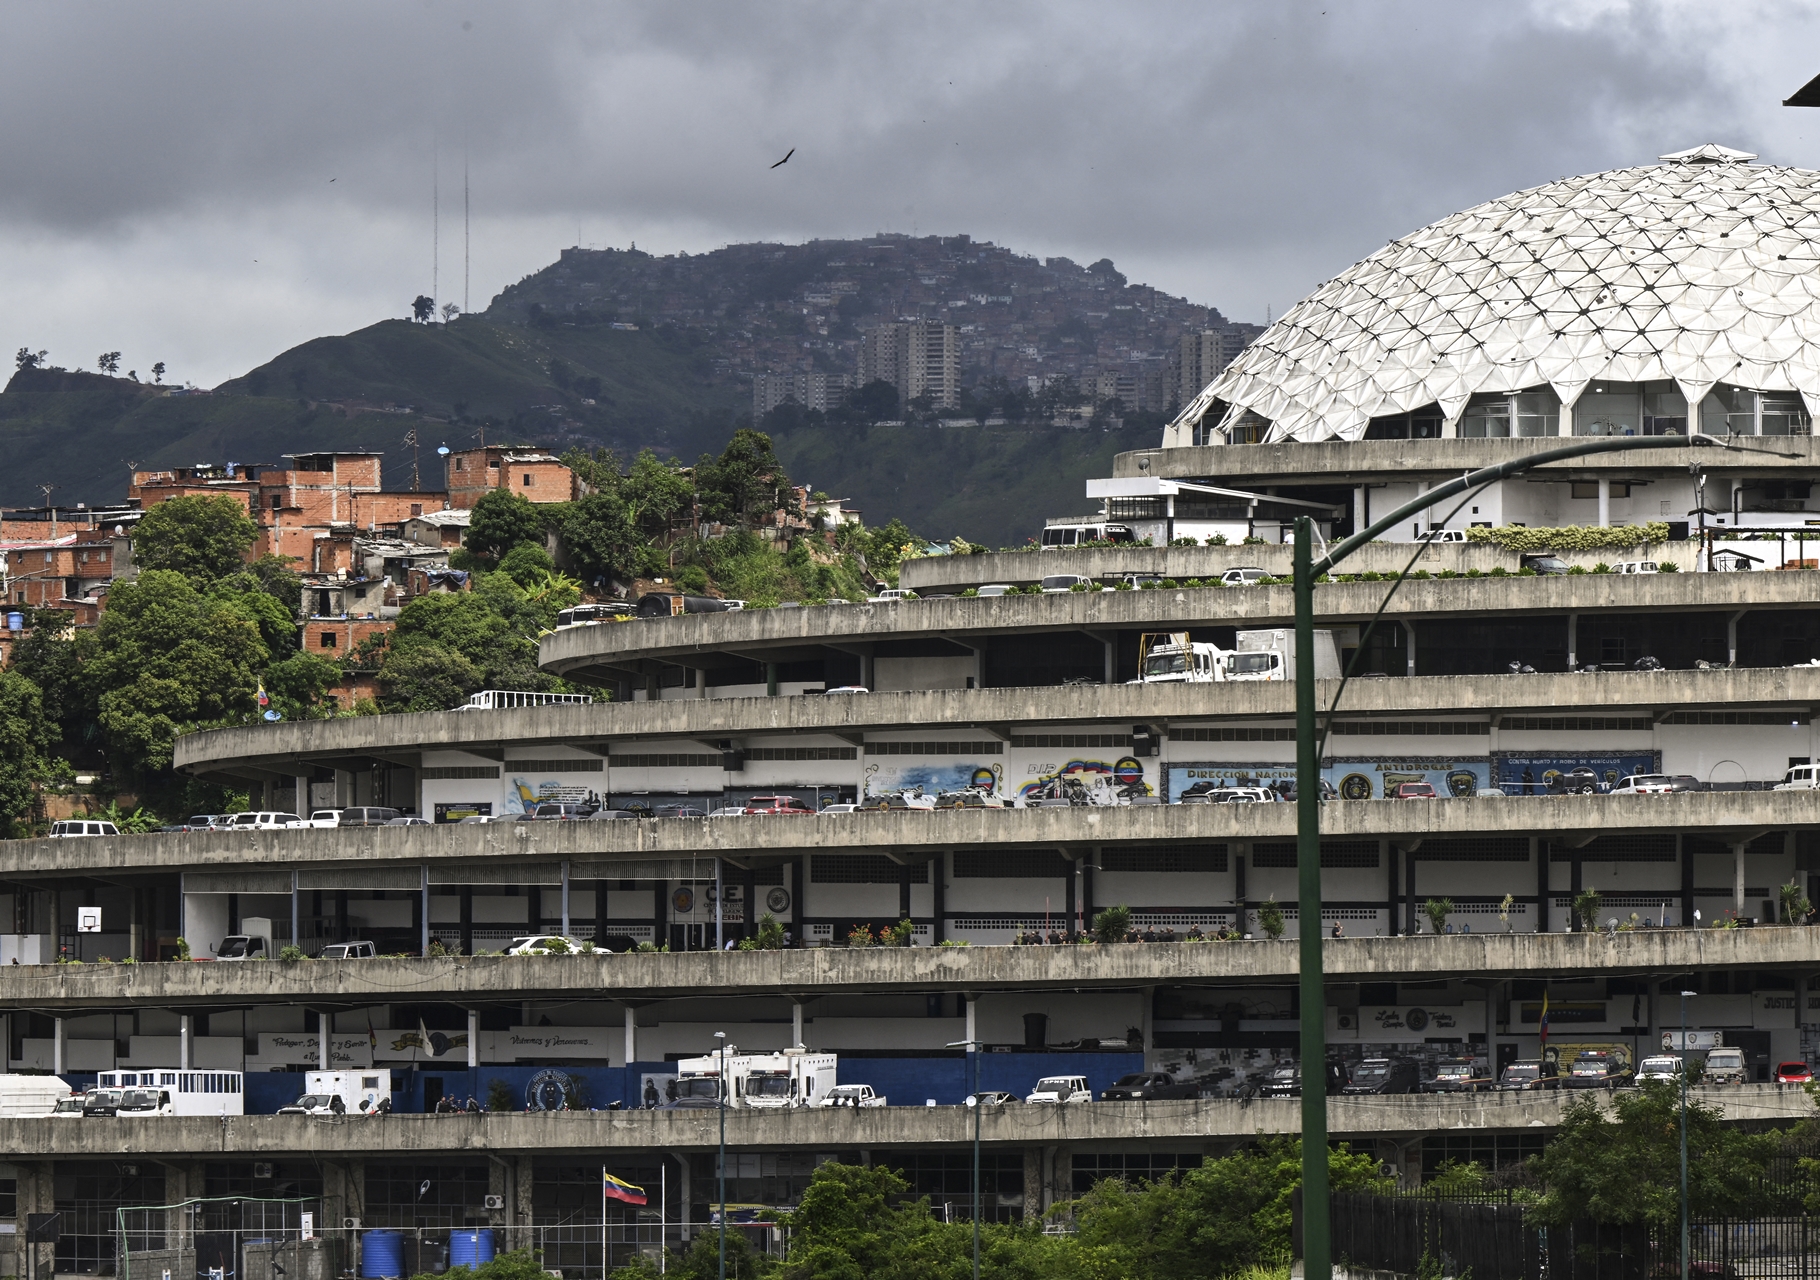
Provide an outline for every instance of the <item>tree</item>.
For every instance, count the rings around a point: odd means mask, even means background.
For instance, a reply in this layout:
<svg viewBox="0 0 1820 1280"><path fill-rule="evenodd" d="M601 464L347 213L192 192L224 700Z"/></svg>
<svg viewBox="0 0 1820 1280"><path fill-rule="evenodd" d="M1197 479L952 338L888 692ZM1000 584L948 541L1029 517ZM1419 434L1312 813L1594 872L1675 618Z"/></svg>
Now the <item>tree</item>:
<svg viewBox="0 0 1820 1280"><path fill-rule="evenodd" d="M900 411L900 399L897 387L890 381L875 379L849 392L846 408L862 422L869 423L895 419Z"/></svg>
<svg viewBox="0 0 1820 1280"><path fill-rule="evenodd" d="M456 304L450 302L442 305L440 311L442 320L445 325L461 314L461 308Z"/></svg>
<svg viewBox="0 0 1820 1280"><path fill-rule="evenodd" d="M0 670L0 831L13 836L30 820L37 794L37 785L48 776L50 750L61 734L54 717L46 711L40 689L17 670Z"/></svg>
<svg viewBox="0 0 1820 1280"><path fill-rule="evenodd" d="M98 358L97 367L104 374L114 375L118 373L119 366L122 353L118 351L103 352Z"/></svg>
<svg viewBox="0 0 1820 1280"><path fill-rule="evenodd" d="M328 696L328 691L342 680L343 672L339 665L313 653L298 651L267 667L263 674L263 684L275 710L286 720L315 719L328 718L339 706L339 701Z"/></svg>
<svg viewBox="0 0 1820 1280"><path fill-rule="evenodd" d="M1118 905L1103 910L1095 915L1092 925L1092 930L1098 942L1105 944L1113 944L1123 942L1130 927L1131 914L1128 906Z"/></svg>
<svg viewBox="0 0 1820 1280"><path fill-rule="evenodd" d="M645 538L655 541L683 527L692 515L695 497L694 484L690 476L674 463L661 461L652 450L643 449L635 458L628 473L621 482L620 490L632 522Z"/></svg>
<svg viewBox="0 0 1820 1280"><path fill-rule="evenodd" d="M1557 1136L1530 1165L1547 1189L1531 1213L1547 1226L1588 1219L1603 1224L1647 1224L1660 1227L1679 1221L1680 1092L1674 1083L1644 1080L1639 1089L1610 1094L1611 1113L1592 1095L1575 1095L1564 1108ZM1781 1141L1777 1134L1749 1134L1723 1125L1723 1108L1690 1099L1687 1105L1688 1187L1690 1214L1695 1217L1746 1217L1768 1212L1768 1166Z"/></svg>
<svg viewBox="0 0 1820 1280"><path fill-rule="evenodd" d="M587 578L598 581L614 577L633 577L645 566L647 546L634 523L628 506L616 492L595 492L571 503L561 528L563 544L569 556Z"/></svg>
<svg viewBox="0 0 1820 1280"><path fill-rule="evenodd" d="M166 370L166 365L162 360L153 364L152 369L155 384L161 384L163 376Z"/></svg>
<svg viewBox="0 0 1820 1280"><path fill-rule="evenodd" d="M1454 905L1450 898L1431 898L1424 901L1423 910L1429 921L1432 932L1438 936L1445 932L1448 916L1454 911Z"/></svg>
<svg viewBox="0 0 1820 1280"><path fill-rule="evenodd" d="M411 305L413 319L419 323L429 323L434 316L435 304L433 300L426 295L418 295Z"/></svg>
<svg viewBox="0 0 1820 1280"><path fill-rule="evenodd" d="M203 584L244 570L244 556L259 534L243 500L225 495L176 497L151 506L133 529L133 554L136 565L143 570L173 570Z"/></svg>
<svg viewBox="0 0 1820 1280"><path fill-rule="evenodd" d="M387 711L449 710L482 688L554 692L565 686L537 666L537 634L554 622L557 600L535 601L505 573L482 573L471 592L424 595L405 604L380 656L378 676Z"/></svg>
<svg viewBox="0 0 1820 1280"><path fill-rule="evenodd" d="M704 454L694 471L704 519L730 524L752 525L778 508L792 508L795 500L789 480L775 454L770 436L748 428L737 429L718 459Z"/></svg>
<svg viewBox="0 0 1820 1280"><path fill-rule="evenodd" d="M464 538L464 547L474 555L496 561L516 546L528 542L543 543L543 517L529 500L506 489L493 489L482 495L472 509L469 528Z"/></svg>
<svg viewBox="0 0 1820 1280"><path fill-rule="evenodd" d="M22 371L43 368L46 364L48 352L42 349L34 353L24 346L16 351L15 362L16 370Z"/></svg>
<svg viewBox="0 0 1820 1280"><path fill-rule="evenodd" d="M270 657L257 625L233 604L206 596L186 575L166 569L148 569L135 580L116 581L109 593L109 606L95 630L94 652L82 666L81 682L96 706L96 717L115 760L129 771L150 775L170 769L174 739L186 730L247 721L254 713L258 675Z"/></svg>

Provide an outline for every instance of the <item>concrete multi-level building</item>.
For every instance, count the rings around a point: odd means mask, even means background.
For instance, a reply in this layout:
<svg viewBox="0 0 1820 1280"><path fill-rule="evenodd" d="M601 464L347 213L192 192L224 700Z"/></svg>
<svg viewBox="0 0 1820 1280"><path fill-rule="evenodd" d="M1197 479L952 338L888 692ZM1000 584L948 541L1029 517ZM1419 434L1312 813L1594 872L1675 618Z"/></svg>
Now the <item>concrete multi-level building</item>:
<svg viewBox="0 0 1820 1280"><path fill-rule="evenodd" d="M829 374L817 371L767 372L754 375L752 412L755 421L787 402L795 402L804 409L822 412L838 407L853 385L853 376L849 374Z"/></svg>
<svg viewBox="0 0 1820 1280"><path fill-rule="evenodd" d="M195 1195L298 1198L333 1225L320 1249L344 1267L370 1229L494 1227L582 1276L653 1242L658 1228L598 1199L602 1166L661 1195L671 1242L700 1228L714 1197L715 1112L635 1109L720 1031L743 1051L813 1048L890 1100L884 1109L728 1114L729 1194L743 1204L789 1206L822 1155L893 1163L949 1213L969 1212L972 1066L958 1043L982 1043L980 1087L1023 1095L1043 1075L1083 1075L1097 1094L1119 1074L1152 1069L1195 1084L1197 1100L1002 1107L982 1117L984 1203L995 1217L1032 1214L1107 1175L1146 1176L1296 1125L1294 1105L1232 1096L1295 1056L1300 1015L1295 947L1266 926L1327 931L1328 1049L1343 1068L1367 1058L1468 1059L1486 1081L1513 1063L1595 1050L1634 1060L1686 1025L1743 1053L1747 1084L1710 1096L1735 1119L1793 1120L1812 1106L1769 1082L1777 1064L1820 1055L1820 932L1788 916L1820 893L1820 608L1800 542L1820 448L1768 405L1802 392L1820 328L1802 300L1817 267L1780 244L1820 178L1713 151L1511 196L1488 237L1415 235L1354 270L1381 294L1371 329L1345 309L1367 289L1329 287L1284 319L1195 398L1159 447L1119 456L1101 497L1166 506L1176 534L1217 505L1261 543L1108 546L907 561L900 580L921 599L648 618L563 627L541 641L541 665L594 696L524 695L464 711L224 728L179 740L178 769L244 787L265 810L386 805L434 824L0 843L0 1010L13 1069L243 1072L244 1110L265 1113L297 1093L311 1065L383 1075L398 1114L469 1094L567 1115L161 1118L133 1121L130 1158L102 1122L0 1118L16 1177L16 1209L111 1225L113 1209ZM1772 440L1553 464L1361 551L1313 594L1317 623L1361 679L1323 682L1322 919L1298 918L1295 804L1201 803L1235 787L1287 788L1296 750L1294 686L1278 681L1146 679L1146 653L1159 633L1226 651L1293 618L1281 506L1318 512L1330 538L1437 482L1559 442L1519 426L1546 379L1558 404L1668 379L1693 406L1721 393ZM1562 1115L1559 1093L1335 1100L1331 1132L1371 1148L1412 1182L1450 1158L1504 1162L1538 1150ZM1701 337L1640 354L1605 303L1641 277L1625 244L1553 293L1520 287L1530 266L1612 233L1614 217L1578 213L1576 192L1598 189L1667 245L1688 237L1737 284L1684 298L1670 318ZM1536 575L1516 548L1428 538L1429 524L1556 525L1563 572ZM254 931L305 953L360 939L399 959L184 964ZM1238 934L1230 941L1011 946L1018 937L1079 935L1108 906L1126 906L1139 939ZM514 938L547 932L605 947L668 946L668 954L495 956ZM90 1225L55 1247L62 1272L114 1255L112 1226ZM1569 362L1517 311L1533 302L1577 335ZM785 951L725 953L769 915L788 932ZM604 807L616 820L522 820L545 801ZM983 588L1067 577L1081 589L978 596ZM847 945L905 920L910 949ZM1569 406L1554 432L1629 420ZM1510 434L1459 429L1502 401ZM1474 258L1472 289L1444 287L1452 255ZM1753 319L1769 290L1783 300L1773 338ZM1446 305L1490 318L1484 349ZM1435 799L1389 799L1403 783L1428 783ZM1726 391L1694 382L1694 347ZM1690 411L1677 429L1717 431L1717 418Z"/></svg>
<svg viewBox="0 0 1820 1280"><path fill-rule="evenodd" d="M1179 407L1192 401L1201 390L1216 379L1244 349L1250 336L1246 331L1235 329L1217 329L1183 334L1171 365L1176 378L1173 407Z"/></svg>
<svg viewBox="0 0 1820 1280"><path fill-rule="evenodd" d="M927 393L936 408L952 408L958 406L960 346L959 327L932 321L912 321L880 325L866 331L861 340L857 381L862 385L879 379L897 387L902 402L907 403Z"/></svg>

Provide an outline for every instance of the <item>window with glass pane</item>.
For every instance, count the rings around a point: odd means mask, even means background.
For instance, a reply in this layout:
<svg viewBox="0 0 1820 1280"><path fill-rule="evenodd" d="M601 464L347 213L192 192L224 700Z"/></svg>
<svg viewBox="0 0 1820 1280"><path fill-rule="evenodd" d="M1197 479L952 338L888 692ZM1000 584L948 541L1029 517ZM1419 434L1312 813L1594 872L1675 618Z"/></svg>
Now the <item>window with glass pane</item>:
<svg viewBox="0 0 1820 1280"><path fill-rule="evenodd" d="M1640 429L1640 399L1635 384L1594 381L1576 404L1576 434L1596 436L1630 436L1638 434Z"/></svg>
<svg viewBox="0 0 1820 1280"><path fill-rule="evenodd" d="M1721 384L1714 387L1702 404L1703 431L1717 435L1731 434L1750 435L1756 433L1756 393L1750 390Z"/></svg>
<svg viewBox="0 0 1820 1280"><path fill-rule="evenodd" d="M1805 436L1811 434L1811 421L1799 396L1763 395L1762 400L1762 435L1792 435Z"/></svg>
<svg viewBox="0 0 1820 1280"><path fill-rule="evenodd" d="M1666 382L1645 383L1642 400L1642 434L1657 436L1687 434L1688 411L1685 399L1674 384Z"/></svg>
<svg viewBox="0 0 1820 1280"><path fill-rule="evenodd" d="M1513 397L1516 434L1522 437L1551 437L1558 434L1559 418L1559 401L1552 391L1545 391L1520 393Z"/></svg>
<svg viewBox="0 0 1820 1280"><path fill-rule="evenodd" d="M1495 398L1475 398L1465 411L1460 423L1459 433L1462 438L1504 438L1511 435L1510 404L1508 397L1499 396Z"/></svg>

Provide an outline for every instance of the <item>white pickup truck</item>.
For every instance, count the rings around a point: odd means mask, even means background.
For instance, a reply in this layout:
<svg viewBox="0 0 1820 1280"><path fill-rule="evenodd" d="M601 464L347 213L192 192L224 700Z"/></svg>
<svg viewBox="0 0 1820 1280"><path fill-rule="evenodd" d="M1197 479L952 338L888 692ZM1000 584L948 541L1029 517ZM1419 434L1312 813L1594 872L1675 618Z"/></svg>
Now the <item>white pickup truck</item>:
<svg viewBox="0 0 1820 1280"><path fill-rule="evenodd" d="M840 1084L829 1090L827 1094L812 1104L818 1107L848 1107L863 1108L884 1107L888 1104L886 1097L876 1094L869 1084Z"/></svg>

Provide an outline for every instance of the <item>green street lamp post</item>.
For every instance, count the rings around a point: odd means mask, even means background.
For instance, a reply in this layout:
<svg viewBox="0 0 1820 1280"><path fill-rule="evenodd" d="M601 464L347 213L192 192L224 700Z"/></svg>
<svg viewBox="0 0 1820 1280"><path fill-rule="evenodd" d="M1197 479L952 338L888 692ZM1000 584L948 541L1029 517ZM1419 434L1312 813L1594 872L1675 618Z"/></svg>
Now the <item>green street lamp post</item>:
<svg viewBox="0 0 1820 1280"><path fill-rule="evenodd" d="M949 1043L947 1047L965 1047L973 1061L973 1092L966 1104L973 1110L974 1128L972 1173L972 1210L973 1228L972 1252L973 1280L980 1280L981 1192L980 1161L982 1104L979 1087L981 1043L975 1039Z"/></svg>
<svg viewBox="0 0 1820 1280"><path fill-rule="evenodd" d="M1680 1280L1688 1280L1689 1270L1688 1248L1689 1242L1688 1167L1687 1140L1687 1032L1686 999L1694 993L1683 990L1680 994L1681 1044L1679 1152L1680 1234Z"/></svg>
<svg viewBox="0 0 1820 1280"><path fill-rule="evenodd" d="M1295 660L1297 751L1297 844L1304 1280L1332 1280L1329 1187L1325 1018L1319 829L1320 778L1313 649L1315 580L1362 546L1409 517L1451 497L1547 464L1598 453L1632 450L1738 448L1714 437L1601 437L1541 451L1459 476L1430 490L1341 541L1317 559L1313 554L1314 528L1310 517L1297 518L1293 559L1296 649Z"/></svg>
<svg viewBox="0 0 1820 1280"><path fill-rule="evenodd" d="M718 1170L719 1230L718 1234L719 1280L726 1280L726 1218L727 1214L725 1158L726 1154L725 1121L728 1098L728 1084L726 1068L726 1032L718 1031L713 1034L719 1043L718 1048L720 1067L717 1090L719 1101L719 1149Z"/></svg>

